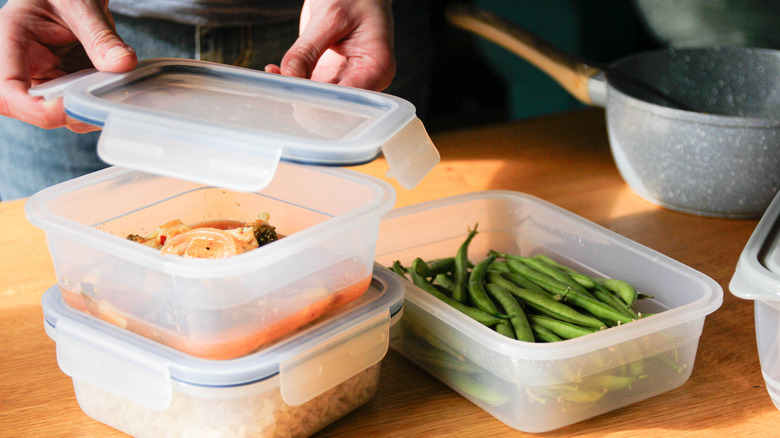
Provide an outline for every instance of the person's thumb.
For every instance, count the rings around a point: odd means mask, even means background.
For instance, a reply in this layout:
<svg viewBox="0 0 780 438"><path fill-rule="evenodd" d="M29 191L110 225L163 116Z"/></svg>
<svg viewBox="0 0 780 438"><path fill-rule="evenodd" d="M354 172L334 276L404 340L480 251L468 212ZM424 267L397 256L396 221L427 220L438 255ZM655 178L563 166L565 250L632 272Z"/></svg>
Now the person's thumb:
<svg viewBox="0 0 780 438"><path fill-rule="evenodd" d="M67 23L71 30L82 45L93 64L99 71L114 72L125 72L133 69L137 63L137 56L134 50L121 39L116 32L109 12L101 6L100 2L88 1L86 2L70 2L66 7L59 11L62 19Z"/></svg>

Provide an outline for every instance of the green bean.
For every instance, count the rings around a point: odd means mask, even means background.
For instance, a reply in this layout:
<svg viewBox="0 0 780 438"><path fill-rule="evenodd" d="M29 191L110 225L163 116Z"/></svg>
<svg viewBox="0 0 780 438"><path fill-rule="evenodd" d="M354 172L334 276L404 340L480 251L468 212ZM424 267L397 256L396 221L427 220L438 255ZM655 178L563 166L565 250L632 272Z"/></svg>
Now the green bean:
<svg viewBox="0 0 780 438"><path fill-rule="evenodd" d="M431 293L442 294L431 282L421 275L420 276L419 271L417 268L420 264L425 263L421 258L416 258L412 263L411 269L406 270L410 275L414 284L427 292Z"/></svg>
<svg viewBox="0 0 780 438"><path fill-rule="evenodd" d="M597 282L604 287L618 295L628 306L632 306L637 298L637 292L634 286L627 282L622 280L611 278L606 279L598 279Z"/></svg>
<svg viewBox="0 0 780 438"><path fill-rule="evenodd" d="M637 314L630 307L626 305L624 301L605 288L597 284L592 290L592 292L596 299L614 308L630 318L635 319L639 318Z"/></svg>
<svg viewBox="0 0 780 438"><path fill-rule="evenodd" d="M553 385L553 386L533 388L533 391L544 396L556 399L557 400L564 400L577 403L589 403L594 402L602 398L607 391L588 388L582 388L578 386L570 385Z"/></svg>
<svg viewBox="0 0 780 438"><path fill-rule="evenodd" d="M516 339L515 333L510 324L507 320L503 320L494 326L495 331L500 334L512 339Z"/></svg>
<svg viewBox="0 0 780 438"><path fill-rule="evenodd" d="M632 319L637 319L638 315L621 299L616 299L615 295L601 287L598 281L584 274L579 273L574 270L547 257L542 255L535 255L534 258L555 267L568 274L570 278L582 286L590 289L592 297L614 308L628 317Z"/></svg>
<svg viewBox="0 0 780 438"><path fill-rule="evenodd" d="M395 260L390 268L390 269L397 274L402 277L406 277L407 271L407 269L402 265L400 261L396 260L396 262Z"/></svg>
<svg viewBox="0 0 780 438"><path fill-rule="evenodd" d="M495 283L491 282L486 285L486 289L489 295L495 299L503 309L505 313L509 316L509 321L514 331L515 338L522 341L529 342L534 342L534 336L526 316L520 304L508 290Z"/></svg>
<svg viewBox="0 0 780 438"><path fill-rule="evenodd" d="M439 284L432 282L433 286L442 293L451 298L452 292L452 291L444 287Z"/></svg>
<svg viewBox="0 0 780 438"><path fill-rule="evenodd" d="M531 329L534 334L536 339L541 342L557 342L563 340L561 338L548 329L537 324L531 324Z"/></svg>
<svg viewBox="0 0 780 438"><path fill-rule="evenodd" d="M533 257L543 261L553 266L566 273L574 280L587 289L592 289L596 284L594 280L590 277L577 271L574 269L564 264L558 262L543 254L535 254Z"/></svg>
<svg viewBox="0 0 780 438"><path fill-rule="evenodd" d="M627 389L630 389L632 384L643 377L631 376L620 376L608 374L601 374L584 378L582 382L583 385L596 389L601 389L611 391Z"/></svg>
<svg viewBox="0 0 780 438"><path fill-rule="evenodd" d="M643 359L639 359L634 361L629 364L629 368L631 372L632 376L637 377L637 378L645 375L645 363Z"/></svg>
<svg viewBox="0 0 780 438"><path fill-rule="evenodd" d="M546 316L529 314L528 317L530 323L539 325L551 331L563 339L571 339L593 333L599 330L596 329L583 327L551 318Z"/></svg>
<svg viewBox="0 0 780 438"><path fill-rule="evenodd" d="M447 257L426 261L418 265L418 272L422 277L433 278L438 274L451 272L454 268L455 257Z"/></svg>
<svg viewBox="0 0 780 438"><path fill-rule="evenodd" d="M578 403L592 403L602 398L607 391L596 389L578 388L576 389L564 389L560 390L559 396L568 401Z"/></svg>
<svg viewBox="0 0 780 438"><path fill-rule="evenodd" d="M554 294L556 299L570 302L589 312L597 318L608 321L613 325L630 322L634 320L613 308L589 296L583 295L564 284L516 260L510 259L507 263L512 271L524 276Z"/></svg>
<svg viewBox="0 0 780 438"><path fill-rule="evenodd" d="M416 270L413 265L423 260L418 258L413 262L412 269L409 270L414 284L437 298L482 324L491 327L504 320L504 319L477 308L468 306L459 301L451 298L440 291L431 283L423 277L416 273Z"/></svg>
<svg viewBox="0 0 780 438"><path fill-rule="evenodd" d="M633 319L637 319L638 315L631 308L637 297L637 293L634 287L623 280L609 279L595 279L579 272L563 264L559 263L548 257L538 253L534 258L542 262L554 267L567 274L573 280L585 288L591 291L592 297L611 306L625 315ZM605 294L603 290L599 290L600 286L620 295L621 299L613 299L615 296L611 293Z"/></svg>
<svg viewBox="0 0 780 438"><path fill-rule="evenodd" d="M567 273L573 280L582 286L589 290L590 290L596 286L595 282L592 278L580 273Z"/></svg>
<svg viewBox="0 0 780 438"><path fill-rule="evenodd" d="M509 256L519 261L524 263L530 267L539 271L564 284L577 292L587 296L591 294L579 283L575 281L565 272L539 258L513 256Z"/></svg>
<svg viewBox="0 0 780 438"><path fill-rule="evenodd" d="M469 231L467 238L461 244L456 254L454 262L454 279L455 283L453 291L453 298L461 302L465 302L468 294L468 268L469 266L468 251L469 246L474 237L477 233L477 225L476 223L474 229Z"/></svg>
<svg viewBox="0 0 780 438"><path fill-rule="evenodd" d="M558 281L546 274L534 269L519 261L514 259L508 259L507 264L512 272L521 275L547 292L552 295L559 295L570 289L568 286Z"/></svg>
<svg viewBox="0 0 780 438"><path fill-rule="evenodd" d="M523 276L515 273L510 270L508 273L500 272L503 276L504 274L506 278L511 279L512 282L519 287L533 291L545 295L550 296L551 294L541 287L535 283Z"/></svg>
<svg viewBox="0 0 780 438"><path fill-rule="evenodd" d="M445 376L455 387L459 391L471 397L493 406L502 405L510 401L509 396L505 393L496 389L492 386L480 382L467 374L457 373L449 373Z"/></svg>
<svg viewBox="0 0 780 438"><path fill-rule="evenodd" d="M593 297L584 287L574 280L565 272L539 258L524 257L503 253L499 254L507 260L510 270L512 269L511 261L516 264L519 262L524 264L530 269L545 277L538 277L547 281L552 280L559 284L575 291L581 295L587 296L593 299Z"/></svg>
<svg viewBox="0 0 780 438"><path fill-rule="evenodd" d="M485 275L489 266L495 259L496 255L492 255L477 264L472 271L468 280L468 288L471 301L475 306L487 312L497 316L501 316L497 308L486 292L484 282Z"/></svg>
<svg viewBox="0 0 780 438"><path fill-rule="evenodd" d="M655 361L667 367L674 372L678 374L682 374L685 370L686 366L678 364L677 362L670 358L665 354L662 353L651 357L650 359Z"/></svg>
<svg viewBox="0 0 780 438"><path fill-rule="evenodd" d="M578 295L575 293L562 294L563 299L587 311L597 318L611 322L612 325L618 325L622 323L628 323L634 321L634 318L626 315L610 306L592 298Z"/></svg>
<svg viewBox="0 0 780 438"><path fill-rule="evenodd" d="M581 313L567 305L557 301L545 293L523 288L517 285L515 281L519 275L510 273L506 274L489 273L488 278L489 284L492 283L502 287L525 302L527 305L548 316L570 323L599 329L605 327L604 323L596 318Z"/></svg>
<svg viewBox="0 0 780 438"><path fill-rule="evenodd" d="M497 272L510 272L508 267L505 262L497 260L495 260L490 266L488 270L490 271Z"/></svg>
<svg viewBox="0 0 780 438"><path fill-rule="evenodd" d="M465 357L460 353L445 343L437 337L420 327L407 323L403 326L408 330L402 331L402 335L405 334L415 336L420 341L430 345L422 348L429 349L440 350L452 356L461 361L466 361Z"/></svg>
<svg viewBox="0 0 780 438"><path fill-rule="evenodd" d="M434 282L440 285L446 289L450 291L451 294L454 289L454 280L449 274L445 273L440 273L435 276Z"/></svg>
<svg viewBox="0 0 780 438"><path fill-rule="evenodd" d="M503 318L493 315L478 308L469 306L451 298L440 292L436 291L433 295L446 303L480 323L486 326L491 327L504 320Z"/></svg>
<svg viewBox="0 0 780 438"><path fill-rule="evenodd" d="M639 377L645 374L645 363L642 357L642 353L640 348L635 341L630 340L622 344L621 348L628 351L627 355L628 359L632 360L629 364L629 368L633 377Z"/></svg>
<svg viewBox="0 0 780 438"><path fill-rule="evenodd" d="M438 369L442 368L447 370L468 373L474 373L479 372L481 368L472 363L460 360L440 350L434 349L420 349L415 351L415 357Z"/></svg>

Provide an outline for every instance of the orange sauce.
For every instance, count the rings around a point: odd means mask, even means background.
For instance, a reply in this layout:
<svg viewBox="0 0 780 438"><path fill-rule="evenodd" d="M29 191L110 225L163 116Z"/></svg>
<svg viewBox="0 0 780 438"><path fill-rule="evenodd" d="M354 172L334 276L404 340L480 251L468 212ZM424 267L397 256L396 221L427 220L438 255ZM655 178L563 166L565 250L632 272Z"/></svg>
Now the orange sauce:
<svg viewBox="0 0 780 438"><path fill-rule="evenodd" d="M118 326L188 354L201 358L217 360L233 359L255 351L272 341L360 297L368 289L372 276L368 276L353 283L320 300L310 304L290 315L270 324L258 324L251 321L199 339L191 339L184 334L169 331L137 319L109 305L102 305L81 294L61 289L64 301L73 308L90 314Z"/></svg>

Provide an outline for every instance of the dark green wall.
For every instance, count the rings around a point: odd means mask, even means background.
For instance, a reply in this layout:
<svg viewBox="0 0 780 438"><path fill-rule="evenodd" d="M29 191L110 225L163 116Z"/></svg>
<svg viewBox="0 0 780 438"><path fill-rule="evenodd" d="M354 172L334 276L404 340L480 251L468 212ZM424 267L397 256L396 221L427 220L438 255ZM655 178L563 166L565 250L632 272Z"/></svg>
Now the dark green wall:
<svg viewBox="0 0 780 438"><path fill-rule="evenodd" d="M584 107L548 76L515 55L487 41L449 26L442 16L449 1L434 0L433 14L436 51L433 91L431 98L431 113L426 123L431 130L442 129L531 117ZM628 54L657 47L643 27L631 2L626 0L474 0L473 4L517 22L560 48L590 60L607 63Z"/></svg>

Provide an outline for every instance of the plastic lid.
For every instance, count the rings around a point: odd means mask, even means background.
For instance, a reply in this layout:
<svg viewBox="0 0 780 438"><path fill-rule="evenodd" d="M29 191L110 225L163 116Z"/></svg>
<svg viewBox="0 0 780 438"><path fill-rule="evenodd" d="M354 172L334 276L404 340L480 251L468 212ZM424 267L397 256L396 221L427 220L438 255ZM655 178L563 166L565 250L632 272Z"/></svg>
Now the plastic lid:
<svg viewBox="0 0 780 438"><path fill-rule="evenodd" d="M63 303L58 287L53 287L44 294L42 301L46 333L57 342L57 357L60 368L71 377L91 384L144 407L158 411L167 408L171 401L174 381L198 387L217 388L240 386L262 381L278 375L283 399L290 405L300 405L377 363L385 356L389 343L389 327L400 318L405 288L399 276L376 264L371 285L361 298L331 313L327 317L253 354L230 360L209 360L190 356L71 308Z"/></svg>
<svg viewBox="0 0 780 438"><path fill-rule="evenodd" d="M735 272L729 285L730 291L736 296L741 298L757 300L780 301L780 194L778 194L766 210L740 256Z"/></svg>
<svg viewBox="0 0 780 438"><path fill-rule="evenodd" d="M71 117L103 128L98 144L98 155L107 163L142 171L243 191L259 191L271 182L279 160L308 164L346 166L369 162L383 152L390 166L389 172L403 187L412 188L439 162L439 155L410 103L390 95L208 62L182 59L153 59L143 61L131 72L120 74L84 71L48 82L30 90L30 94L50 99L62 97L65 110Z"/></svg>

